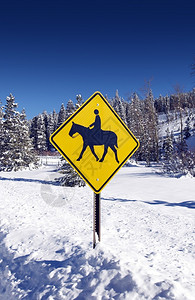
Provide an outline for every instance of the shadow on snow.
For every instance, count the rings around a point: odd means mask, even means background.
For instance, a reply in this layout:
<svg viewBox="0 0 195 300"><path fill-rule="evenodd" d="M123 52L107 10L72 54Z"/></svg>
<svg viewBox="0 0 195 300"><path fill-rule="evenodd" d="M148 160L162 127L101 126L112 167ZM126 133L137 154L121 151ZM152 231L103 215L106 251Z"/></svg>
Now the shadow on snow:
<svg viewBox="0 0 195 300"><path fill-rule="evenodd" d="M145 201L143 202L151 205L159 205L159 204L167 206L177 206L184 207L192 209L195 209L195 201L186 201L178 203L176 203L168 202L159 200L155 200L151 202L147 201Z"/></svg>
<svg viewBox="0 0 195 300"><path fill-rule="evenodd" d="M195 201L190 201L176 202L175 203L159 200L148 201L138 200L131 199L113 198L102 198L103 201L110 201L123 202L141 202L152 205L159 205L172 206L172 207L176 206L185 207L191 209L195 209Z"/></svg>
<svg viewBox="0 0 195 300"><path fill-rule="evenodd" d="M131 199L133 200L129 199L115 198L103 198L102 196L101 200L106 201L111 201L115 202L113 201L120 202L135 202L140 200L135 200Z"/></svg>
<svg viewBox="0 0 195 300"><path fill-rule="evenodd" d="M60 183L50 180L46 181L48 180L33 179L21 178L12 178L0 177L0 181L8 181L23 182L31 182L43 184L49 185L53 185L58 186L59 184Z"/></svg>

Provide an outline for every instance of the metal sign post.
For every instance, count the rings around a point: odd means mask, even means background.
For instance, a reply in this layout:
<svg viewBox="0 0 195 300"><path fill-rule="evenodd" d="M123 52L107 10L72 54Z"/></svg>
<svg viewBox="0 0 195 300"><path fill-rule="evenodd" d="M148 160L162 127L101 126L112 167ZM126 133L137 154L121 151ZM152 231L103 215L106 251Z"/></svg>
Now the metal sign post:
<svg viewBox="0 0 195 300"><path fill-rule="evenodd" d="M98 241L100 241L100 229L101 231L100 224L101 220L100 207L100 203L101 197L100 199L100 194L98 194L94 193L94 205L93 222L93 247L94 249Z"/></svg>

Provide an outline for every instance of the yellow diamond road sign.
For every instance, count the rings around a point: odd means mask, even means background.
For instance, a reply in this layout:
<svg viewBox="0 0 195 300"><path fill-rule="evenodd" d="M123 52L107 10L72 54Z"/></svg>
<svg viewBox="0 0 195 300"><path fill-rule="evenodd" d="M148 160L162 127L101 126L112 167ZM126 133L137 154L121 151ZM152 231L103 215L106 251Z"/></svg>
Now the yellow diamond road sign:
<svg viewBox="0 0 195 300"><path fill-rule="evenodd" d="M116 173L139 147L139 142L124 123L101 93L96 92L72 115L51 135L50 140L53 145L72 166L92 189L95 193L99 193Z"/></svg>

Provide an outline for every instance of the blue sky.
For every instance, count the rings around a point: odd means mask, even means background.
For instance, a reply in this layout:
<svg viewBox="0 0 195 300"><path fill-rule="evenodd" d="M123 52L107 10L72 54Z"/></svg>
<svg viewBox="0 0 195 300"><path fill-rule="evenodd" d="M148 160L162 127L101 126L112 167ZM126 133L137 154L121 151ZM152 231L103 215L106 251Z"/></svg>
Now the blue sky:
<svg viewBox="0 0 195 300"><path fill-rule="evenodd" d="M28 119L45 110L49 112L55 108L58 112L62 101L65 105L69 99L75 100L76 94L80 93L86 101L97 89L103 94L113 97L117 88L120 95L126 99L132 92L136 91L141 94L140 90L144 85L144 80L152 79L152 89L155 96L173 93L173 86L178 83L187 91L193 88L195 79L191 75L191 67L195 54L195 2L187 0L183 1L157 0L101 1L74 1L56 0L52 1L22 0L15 1L3 0L0 5L0 98L4 104L6 96L12 93L19 104L19 109L25 108Z"/></svg>

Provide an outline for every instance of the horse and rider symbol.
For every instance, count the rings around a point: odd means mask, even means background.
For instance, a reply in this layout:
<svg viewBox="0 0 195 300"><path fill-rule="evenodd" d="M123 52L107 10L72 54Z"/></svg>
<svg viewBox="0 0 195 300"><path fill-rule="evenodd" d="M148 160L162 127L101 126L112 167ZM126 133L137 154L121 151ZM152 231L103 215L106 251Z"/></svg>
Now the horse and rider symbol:
<svg viewBox="0 0 195 300"><path fill-rule="evenodd" d="M117 142L117 135L112 131L101 130L101 119L99 115L99 112L96 108L94 111L95 117L95 121L88 127L83 126L72 122L72 126L69 133L69 134L72 138L74 134L77 133L81 135L83 140L83 147L77 161L81 160L86 149L89 145L89 147L92 153L95 157L96 161L103 162L106 155L108 151L109 146L114 153L116 162L119 163L117 152L118 145ZM94 146L98 146L100 145L104 145L104 151L102 156L100 160L98 156L97 156L94 150Z"/></svg>

